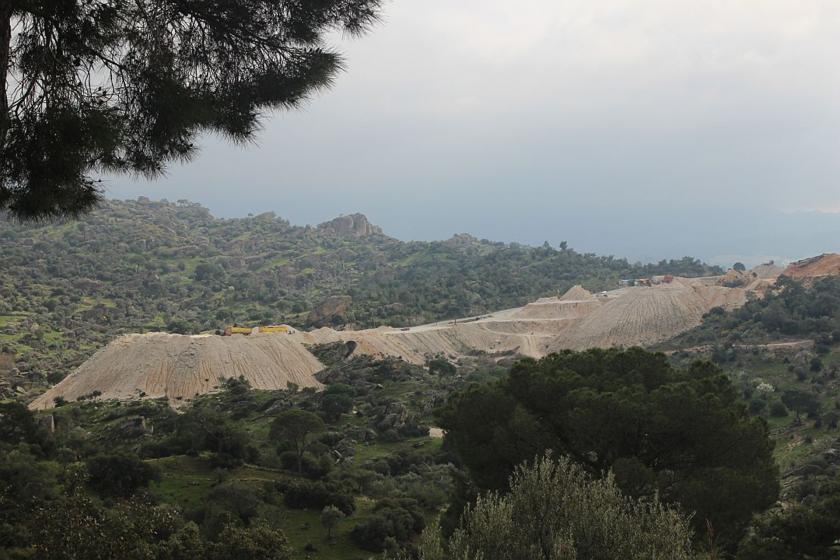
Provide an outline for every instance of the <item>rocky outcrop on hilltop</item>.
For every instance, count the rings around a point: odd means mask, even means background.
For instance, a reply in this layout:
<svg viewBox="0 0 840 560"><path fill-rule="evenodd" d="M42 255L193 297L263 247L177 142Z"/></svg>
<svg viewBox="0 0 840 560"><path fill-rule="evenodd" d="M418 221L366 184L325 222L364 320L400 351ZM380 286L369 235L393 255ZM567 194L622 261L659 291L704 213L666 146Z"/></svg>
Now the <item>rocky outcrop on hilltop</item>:
<svg viewBox="0 0 840 560"><path fill-rule="evenodd" d="M308 322L313 325L319 327L331 325L344 322L347 313L352 302L351 296L347 295L336 295L328 298L310 311L308 318Z"/></svg>
<svg viewBox="0 0 840 560"><path fill-rule="evenodd" d="M340 216L319 225L318 228L322 230L327 230L342 235L362 236L377 235L383 234L382 229L378 226L371 224L365 215L358 213L342 216Z"/></svg>
<svg viewBox="0 0 840 560"><path fill-rule="evenodd" d="M459 234L455 234L452 237L442 242L447 246L454 247L467 247L475 245L481 243L478 239L471 235L466 233L461 233Z"/></svg>

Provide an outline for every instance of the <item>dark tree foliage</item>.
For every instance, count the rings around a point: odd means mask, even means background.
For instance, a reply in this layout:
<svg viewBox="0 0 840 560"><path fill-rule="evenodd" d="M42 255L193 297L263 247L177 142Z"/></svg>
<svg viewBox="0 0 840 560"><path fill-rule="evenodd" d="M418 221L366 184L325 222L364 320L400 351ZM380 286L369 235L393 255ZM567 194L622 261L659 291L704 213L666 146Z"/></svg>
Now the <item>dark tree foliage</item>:
<svg viewBox="0 0 840 560"><path fill-rule="evenodd" d="M784 392L781 397L781 402L789 409L794 411L796 415L796 421L799 422L801 413L814 414L818 412L820 407L820 402L815 394L805 391L792 389Z"/></svg>
<svg viewBox="0 0 840 560"><path fill-rule="evenodd" d="M457 374L457 367L448 360L444 358L435 358L428 361L427 363L430 373L437 375L442 375L449 376Z"/></svg>
<svg viewBox="0 0 840 560"><path fill-rule="evenodd" d="M252 487L246 484L234 482L217 486L208 493L205 498L205 518L208 510L233 514L236 519L247 525L258 515L259 507L262 503L259 497Z"/></svg>
<svg viewBox="0 0 840 560"><path fill-rule="evenodd" d="M39 427L32 412L22 403L11 401L0 403L0 444L10 445L12 446L22 443L35 444L43 447L48 444L47 435L43 429Z"/></svg>
<svg viewBox="0 0 840 560"><path fill-rule="evenodd" d="M163 172L168 161L189 159L195 152L194 136L203 131L218 132L238 142L252 139L262 116L272 109L295 107L315 90L328 86L341 65L340 55L324 47L324 34L335 29L358 35L376 19L380 0L140 0L129 2L118 0L5 0L0 6L0 89L6 94L0 97L0 207L23 219L77 214L92 207L100 196L90 172L104 171L130 172L153 177Z"/></svg>
<svg viewBox="0 0 840 560"><path fill-rule="evenodd" d="M292 556L292 551L288 544L288 540L283 532L265 525L244 528L228 525L220 534L217 542L210 547L210 560L246 559L251 560L289 560Z"/></svg>
<svg viewBox="0 0 840 560"><path fill-rule="evenodd" d="M272 422L270 428L270 438L278 442L291 444L297 459L298 473L303 471L303 457L312 442L313 437L317 434L324 431L325 427L323 420L315 414L299 409L292 409L280 413Z"/></svg>
<svg viewBox="0 0 840 560"><path fill-rule="evenodd" d="M840 481L834 480L824 485L813 495L810 505L795 504L769 513L759 520L755 529L740 545L737 560L827 560L837 558L837 543L840 539Z"/></svg>
<svg viewBox="0 0 840 560"><path fill-rule="evenodd" d="M225 416L213 410L193 408L177 419L175 432L169 447L188 453L195 453L203 451L209 451L213 453L212 460L215 466L226 468L240 465L254 459L257 453L249 438L247 432L236 426Z"/></svg>
<svg viewBox="0 0 840 560"><path fill-rule="evenodd" d="M515 365L508 377L492 385L474 386L453 397L439 413L439 425L447 431L447 442L466 466L479 489L504 489L514 466L549 449L567 455L597 474L612 468L622 491L638 497L658 492L663 501L679 503L686 512L693 512L695 529L702 534L709 519L722 541L735 542L754 512L765 510L776 499L779 489L767 426L763 420L750 417L727 378L714 365L699 362L684 371L672 368L663 355L634 349L626 350L597 350L553 354L539 361L524 360Z"/></svg>
<svg viewBox="0 0 840 560"><path fill-rule="evenodd" d="M343 413L347 413L351 411L353 407L353 390L350 386L340 383L336 383L328 386L323 395L321 401L321 409L326 421L332 423L338 421Z"/></svg>
<svg viewBox="0 0 840 560"><path fill-rule="evenodd" d="M390 538L398 544L404 544L424 530L425 523L422 511L413 500L404 499L400 500L393 500L383 500L378 503L369 517L355 526L350 534L351 539L363 549L377 552L385 550L387 544Z"/></svg>
<svg viewBox="0 0 840 560"><path fill-rule="evenodd" d="M135 501L125 502L112 509L106 508L84 495L74 495L61 498L37 509L31 519L32 554L24 557L40 560L112 560L118 558L127 560L207 558L206 552L192 525L186 522L172 509L164 506L158 507L142 502ZM217 556L208 556L214 560Z"/></svg>
<svg viewBox="0 0 840 560"><path fill-rule="evenodd" d="M343 493L332 483L299 481L283 488L284 502L288 507L295 509L322 509L327 506L334 506L347 515L351 515L355 510L355 504L352 496Z"/></svg>
<svg viewBox="0 0 840 560"><path fill-rule="evenodd" d="M88 472L90 476L89 485L99 493L103 495L124 498L130 497L138 490L147 486L151 481L160 479L160 473L155 467L131 455L119 454L103 454L92 457L86 461Z"/></svg>

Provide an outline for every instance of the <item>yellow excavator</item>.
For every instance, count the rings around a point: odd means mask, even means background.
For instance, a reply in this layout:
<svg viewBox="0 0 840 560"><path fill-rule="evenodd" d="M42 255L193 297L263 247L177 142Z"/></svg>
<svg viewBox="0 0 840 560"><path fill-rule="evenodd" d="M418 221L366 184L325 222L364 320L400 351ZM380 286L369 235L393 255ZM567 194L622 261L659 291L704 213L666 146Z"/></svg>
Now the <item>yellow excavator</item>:
<svg viewBox="0 0 840 560"><path fill-rule="evenodd" d="M259 333L281 333L290 334L294 332L294 329L288 325L283 324L281 325L274 325L260 326L255 329L252 327L245 327L234 325L227 326L224 331L223 336L229 336L236 334L249 335L256 331Z"/></svg>
<svg viewBox="0 0 840 560"><path fill-rule="evenodd" d="M235 325L227 326L224 331L223 336L230 336L234 334L238 334L249 335L252 333L253 329L252 327L243 327Z"/></svg>
<svg viewBox="0 0 840 560"><path fill-rule="evenodd" d="M258 332L263 333L286 333L288 334L293 332L293 328L288 325L282 324L280 325L274 325L262 326L258 327Z"/></svg>

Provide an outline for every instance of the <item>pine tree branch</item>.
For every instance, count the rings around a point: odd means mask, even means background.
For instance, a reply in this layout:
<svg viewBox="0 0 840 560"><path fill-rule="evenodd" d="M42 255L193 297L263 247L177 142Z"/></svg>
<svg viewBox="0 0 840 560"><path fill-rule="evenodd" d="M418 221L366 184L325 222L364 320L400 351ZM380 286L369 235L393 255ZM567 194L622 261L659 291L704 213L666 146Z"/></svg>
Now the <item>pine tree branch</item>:
<svg viewBox="0 0 840 560"><path fill-rule="evenodd" d="M10 68L11 35L12 29L11 21L12 15L10 3L4 3L0 9L0 92L3 92L0 96L0 150L5 144L5 140L9 125L10 119L7 92L8 75Z"/></svg>

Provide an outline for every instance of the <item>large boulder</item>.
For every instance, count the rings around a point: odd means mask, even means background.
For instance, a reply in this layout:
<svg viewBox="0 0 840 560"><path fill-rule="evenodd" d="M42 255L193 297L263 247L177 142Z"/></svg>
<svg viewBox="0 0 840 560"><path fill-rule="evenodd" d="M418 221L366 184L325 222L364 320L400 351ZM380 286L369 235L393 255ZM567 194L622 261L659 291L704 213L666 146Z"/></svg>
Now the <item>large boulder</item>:
<svg viewBox="0 0 840 560"><path fill-rule="evenodd" d="M396 402L391 402L386 405L377 411L375 422L376 429L381 432L393 429L398 431L405 427L409 420L409 414L407 408L402 403Z"/></svg>
<svg viewBox="0 0 840 560"><path fill-rule="evenodd" d="M308 322L313 325L319 327L339 324L345 321L347 313L352 302L352 298L348 295L336 295L328 298L310 311L308 318Z"/></svg>

